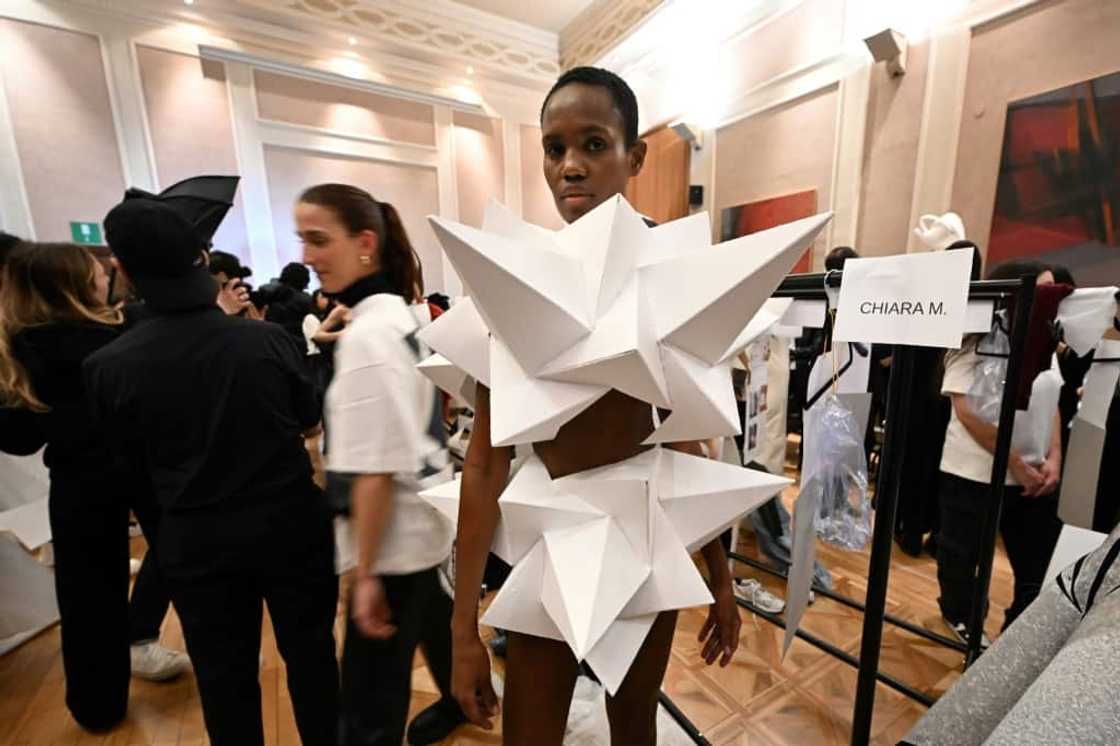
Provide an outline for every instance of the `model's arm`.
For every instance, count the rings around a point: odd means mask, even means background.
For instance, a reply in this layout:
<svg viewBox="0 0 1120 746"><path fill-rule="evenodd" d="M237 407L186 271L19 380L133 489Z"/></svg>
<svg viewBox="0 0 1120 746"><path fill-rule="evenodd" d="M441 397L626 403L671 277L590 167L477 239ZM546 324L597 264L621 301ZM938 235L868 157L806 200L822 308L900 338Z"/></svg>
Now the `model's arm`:
<svg viewBox="0 0 1120 746"><path fill-rule="evenodd" d="M738 647L741 621L731 585L731 577L726 554L720 541L717 537L702 547L701 552L708 570L709 586L715 600L709 610L709 615L701 630L698 638L704 645L700 655L709 666L718 659L721 667L727 666ZM703 451L699 442L692 441L667 444L668 448L693 455L703 457Z"/></svg>
<svg viewBox="0 0 1120 746"><path fill-rule="evenodd" d="M996 426L975 414L968 403L966 394L955 393L950 395L955 414L970 436L982 447L990 453L994 453L996 448L997 430ZM1023 487L1025 496L1034 496L1044 486L1045 478L1040 469L1023 461L1019 454L1013 451L1009 455L1008 468L1017 482ZM1060 439L1059 441L1059 460L1060 458Z"/></svg>
<svg viewBox="0 0 1120 746"><path fill-rule="evenodd" d="M491 686L489 657L478 633L478 604L482 578L499 516L498 499L508 480L511 456L510 448L496 448L491 445L489 389L478 383L473 427L463 470L456 547L456 573L454 610L452 624L453 652L452 691L471 723L487 729L492 728L491 719L497 712L497 698Z"/></svg>

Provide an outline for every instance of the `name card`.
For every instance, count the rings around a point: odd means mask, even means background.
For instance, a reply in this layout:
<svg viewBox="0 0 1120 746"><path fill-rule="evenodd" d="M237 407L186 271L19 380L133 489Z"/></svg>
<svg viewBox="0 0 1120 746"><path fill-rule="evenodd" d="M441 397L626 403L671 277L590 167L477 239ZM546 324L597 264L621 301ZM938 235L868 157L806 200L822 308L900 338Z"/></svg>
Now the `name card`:
<svg viewBox="0 0 1120 746"><path fill-rule="evenodd" d="M960 348L965 325L972 257L969 252L943 251L934 253L898 255L878 258L850 259L845 262L833 337L835 341L867 342L953 348Z"/></svg>

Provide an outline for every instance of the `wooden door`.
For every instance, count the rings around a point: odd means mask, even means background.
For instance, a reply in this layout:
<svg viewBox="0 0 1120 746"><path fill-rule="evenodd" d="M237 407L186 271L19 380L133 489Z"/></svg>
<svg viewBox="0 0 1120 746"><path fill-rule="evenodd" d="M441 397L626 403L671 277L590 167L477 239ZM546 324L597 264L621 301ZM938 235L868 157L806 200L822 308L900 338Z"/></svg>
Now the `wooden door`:
<svg viewBox="0 0 1120 746"><path fill-rule="evenodd" d="M660 224L689 215L688 197L691 145L669 128L665 127L654 131L643 137L647 144L647 155L643 169L637 177L631 178L625 192L626 197L636 210Z"/></svg>

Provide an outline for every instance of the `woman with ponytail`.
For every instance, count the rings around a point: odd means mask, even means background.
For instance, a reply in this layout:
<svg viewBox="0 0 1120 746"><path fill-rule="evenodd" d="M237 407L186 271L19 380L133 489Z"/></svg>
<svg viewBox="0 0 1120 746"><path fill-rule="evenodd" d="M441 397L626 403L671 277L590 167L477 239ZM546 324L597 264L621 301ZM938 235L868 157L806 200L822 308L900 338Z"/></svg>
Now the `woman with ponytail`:
<svg viewBox="0 0 1120 746"><path fill-rule="evenodd" d="M334 377L327 394L328 470L351 478L350 507L357 557L357 577L353 585L342 665L340 744L399 744L405 735L415 649L419 644L443 698L419 714L407 728L407 741L413 745L439 742L465 719L451 692L451 601L441 587L437 568L450 554L453 533L447 522L417 496L419 491L451 477L436 389L414 369L420 354L414 333L429 319L426 305L415 305L424 292L420 263L396 210L354 186L324 183L304 191L295 208L295 223L304 247L304 260L318 275L323 291L351 310L351 320L336 343Z"/></svg>
<svg viewBox="0 0 1120 746"><path fill-rule="evenodd" d="M30 413L46 447L44 461L50 472L49 514L55 558L55 584L61 620L62 659L66 678L66 703L78 724L90 730L110 728L125 716L130 672L158 681L171 678L190 668L187 656L160 647L155 641L169 602L163 581L153 559L144 561L129 609L128 510L134 509L151 544L156 522L149 493L115 466L89 414L88 397L81 377L84 359L122 334L125 320L121 312L107 303L109 279L101 264L84 248L70 244L23 243L12 250L4 264L0 296L0 406Z"/></svg>

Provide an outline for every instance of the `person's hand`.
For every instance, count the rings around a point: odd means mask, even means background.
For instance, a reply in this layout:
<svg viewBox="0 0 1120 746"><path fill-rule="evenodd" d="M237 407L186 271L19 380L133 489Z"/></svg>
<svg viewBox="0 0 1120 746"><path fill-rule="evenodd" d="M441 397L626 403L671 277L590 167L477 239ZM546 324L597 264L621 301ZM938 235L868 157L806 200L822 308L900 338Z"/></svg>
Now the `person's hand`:
<svg viewBox="0 0 1120 746"><path fill-rule="evenodd" d="M353 590L351 605L351 616L357 628L364 636L375 639L387 639L396 633L396 628L390 622L391 615L380 578L368 574L358 580Z"/></svg>
<svg viewBox="0 0 1120 746"><path fill-rule="evenodd" d="M456 636L453 642L452 678L451 683L452 693L469 722L487 731L493 728L492 718L496 716L499 710L498 701L491 682L491 662L485 645L476 632L472 635Z"/></svg>
<svg viewBox="0 0 1120 746"><path fill-rule="evenodd" d="M248 289L239 278L234 278L222 284L217 299L218 306L228 315L237 315L243 310L252 306Z"/></svg>
<svg viewBox="0 0 1120 746"><path fill-rule="evenodd" d="M328 315L323 324L328 330L332 330L336 327L341 327L350 322L350 309L340 304L334 307Z"/></svg>
<svg viewBox="0 0 1120 746"><path fill-rule="evenodd" d="M712 665L718 658L720 667L727 667L739 645L741 619L729 582L725 587L721 586L715 593L715 602L710 606L708 617L700 631L698 641L703 643L701 655L707 665Z"/></svg>
<svg viewBox="0 0 1120 746"><path fill-rule="evenodd" d="M266 316L268 311L269 306L267 305L260 309L250 302L246 308L245 315L246 318L252 320L262 321L266 320Z"/></svg>
<svg viewBox="0 0 1120 746"><path fill-rule="evenodd" d="M1038 468L1026 463L1018 454L1012 453L1009 459L1009 468L1015 480L1022 486L1024 497L1032 497L1037 496L1045 481L1042 471Z"/></svg>
<svg viewBox="0 0 1120 746"><path fill-rule="evenodd" d="M1061 470L1060 455L1050 457L1040 466L1039 470L1044 482L1037 493L1038 496L1044 496L1052 494L1056 489L1059 483L1061 476Z"/></svg>

